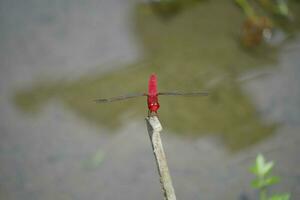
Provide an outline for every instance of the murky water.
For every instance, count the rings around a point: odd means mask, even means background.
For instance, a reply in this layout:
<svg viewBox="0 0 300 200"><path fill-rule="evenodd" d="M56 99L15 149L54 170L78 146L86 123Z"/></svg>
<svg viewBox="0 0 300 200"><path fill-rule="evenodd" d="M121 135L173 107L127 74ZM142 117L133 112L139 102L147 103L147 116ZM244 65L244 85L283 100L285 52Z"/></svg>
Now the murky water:
<svg viewBox="0 0 300 200"><path fill-rule="evenodd" d="M108 135L109 130L97 127L65 107L60 99L53 98L34 116L23 112L16 107L12 99L15 92L14 88L35 79L40 75L61 78L76 77L94 70L97 63L107 67L99 70L110 70L110 65L104 65L108 62L132 62L137 56L138 44L132 43L133 37L129 32L131 4L127 1L110 1L93 1L72 3L68 1L42 1L43 3L32 1L23 5L13 1L1 2L1 15L6 16L6 20L2 20L1 38L0 105L0 129L1 133L0 148L0 199L11 199L101 199L105 200L128 199L162 199L156 169L143 119L126 122L116 134ZM281 125L272 136L254 145L232 154L219 137L209 135L193 139L177 137L165 131L162 135L178 199L202 199L206 200L225 199L238 199L243 196L254 197L255 193L249 188L250 177L248 167L258 152L263 152L268 159L276 160L275 172L282 177L282 182L275 191L290 191L294 199L300 197L299 144L300 94L298 89L299 83L299 58L300 50L296 48L293 52L282 49L277 66L269 69L267 76L243 83L244 91L252 100L266 121L279 122ZM300 41L296 40L293 44L286 46L287 50L300 45ZM36 6L46 10L32 9Z"/></svg>
<svg viewBox="0 0 300 200"><path fill-rule="evenodd" d="M299 62L299 46L300 42L298 38L294 43L282 48L279 62L277 65L270 67L265 77L256 80L246 84L246 89L253 95L251 95L254 101L258 107L262 115L267 119L271 121L275 121L286 124L291 125L300 125L300 89L299 91L300 80L298 77L300 73Z"/></svg>
<svg viewBox="0 0 300 200"><path fill-rule="evenodd" d="M131 31L132 23L130 12L133 10L132 1L122 1L118 0L106 1L99 1L95 0L83 1L79 0L73 1L66 0L58 1L50 1L46 0L40 1L30 0L26 2L14 1L1 1L0 22L1 26L0 37L1 53L0 51L1 67L1 74L23 83L28 82L34 77L41 75L50 78L71 79L87 73L111 70L111 65L118 66L121 64L133 62L137 58L139 50Z"/></svg>

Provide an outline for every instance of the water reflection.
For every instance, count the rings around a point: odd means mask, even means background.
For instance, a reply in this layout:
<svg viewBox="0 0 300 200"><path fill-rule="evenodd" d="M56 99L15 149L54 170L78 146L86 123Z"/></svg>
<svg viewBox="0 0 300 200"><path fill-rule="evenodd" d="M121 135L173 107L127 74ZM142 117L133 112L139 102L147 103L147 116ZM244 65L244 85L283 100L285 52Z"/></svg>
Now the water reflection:
<svg viewBox="0 0 300 200"><path fill-rule="evenodd" d="M181 135L197 136L202 135L217 135L222 138L227 147L232 150L238 150L255 143L273 133L276 125L271 123L267 124L261 119L253 104L241 89L241 84L238 80L247 70L277 63L277 50L263 46L250 52L243 49L232 35L241 22L241 14L232 3L206 3L200 4L188 12L177 15L174 19L165 23L153 13L151 8L144 5L139 6L136 13L137 25L136 29L139 37L144 45L146 54L143 60L122 70L106 74L102 74L85 77L73 82L52 84L40 83L32 89L22 91L17 94L15 99L18 105L25 110L33 111L49 99L55 97L61 99L70 107L82 116L102 126L115 129L120 127L124 118L131 119L142 119L145 115L146 109L144 100L134 100L109 104L105 106L94 104L93 99L121 94L140 92L146 91L148 75L154 71L158 74L160 90L173 90L194 91L206 89L212 94L207 98L191 99L162 97L160 115L166 128Z"/></svg>
<svg viewBox="0 0 300 200"><path fill-rule="evenodd" d="M277 50L264 47L248 51L240 46L235 36L238 26L242 23L241 14L234 5L227 1L220 2L206 1L188 10L181 12L172 20L162 21L156 17L151 8L142 6L137 8L135 15L137 36L143 44L146 57L124 69L104 74L94 74L71 81L39 81L26 89L14 90L17 81L25 76L27 81L37 76L42 72L33 75L42 62L22 64L23 60L15 54L7 53L9 60L17 56L17 62L13 62L1 71L1 122L0 175L1 186L0 197L6 199L160 199L161 195L154 162L143 119L146 114L146 103L143 99L102 106L93 103L94 98L111 96L122 93L146 91L148 74L155 72L159 75L159 89L164 90L190 90L209 89L212 94L208 99L161 98L161 108L160 117L165 129L163 139L178 199L236 199L240 196L255 196L249 185L251 177L247 171L249 165L258 152L264 153L267 158L277 161L278 173L283 179L282 191L290 191L296 199L299 195L299 131L299 99L297 75L298 53L279 55ZM82 68L74 66L63 72L60 70L62 62L58 62L52 71L65 77L74 69L85 71L85 64ZM119 44L113 28L109 35L115 40L116 51L110 51L114 55L126 55L116 53L121 45L125 50L130 49L126 42ZM272 75L247 78L249 70L260 73L262 68ZM99 37L99 45L107 44L104 37ZM97 14L100 7L95 8L91 15ZM115 15L111 8L104 12ZM51 24L50 17L42 20ZM33 54L26 54L26 61ZM76 56L81 53L69 53ZM120 32L127 34L126 29ZM112 8L120 8L117 4ZM106 134L112 132L118 134Z"/></svg>

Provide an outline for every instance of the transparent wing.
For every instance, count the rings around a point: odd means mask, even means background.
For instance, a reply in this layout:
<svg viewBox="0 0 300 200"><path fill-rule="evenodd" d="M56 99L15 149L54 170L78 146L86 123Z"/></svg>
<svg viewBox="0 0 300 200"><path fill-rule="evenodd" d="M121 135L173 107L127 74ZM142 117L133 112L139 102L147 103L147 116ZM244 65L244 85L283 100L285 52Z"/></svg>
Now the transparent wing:
<svg viewBox="0 0 300 200"><path fill-rule="evenodd" d="M117 101L125 100L137 97L146 96L148 95L144 93L139 93L137 94L133 94L118 96L110 98L99 99L95 99L95 102L100 103L107 103Z"/></svg>
<svg viewBox="0 0 300 200"><path fill-rule="evenodd" d="M159 92L158 95L162 95L175 96L208 96L209 94L209 93L205 91L195 92L179 92L175 91L173 92Z"/></svg>

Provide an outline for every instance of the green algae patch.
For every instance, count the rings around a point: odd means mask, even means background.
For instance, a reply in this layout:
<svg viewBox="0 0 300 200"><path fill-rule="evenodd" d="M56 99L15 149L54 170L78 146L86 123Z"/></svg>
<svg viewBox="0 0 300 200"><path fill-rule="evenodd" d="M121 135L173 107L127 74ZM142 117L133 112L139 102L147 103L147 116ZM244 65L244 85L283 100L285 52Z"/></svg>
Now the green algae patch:
<svg viewBox="0 0 300 200"><path fill-rule="evenodd" d="M142 60L123 69L105 74L87 76L71 82L61 82L57 84L39 84L39 86L16 92L15 101L19 108L25 111L36 111L50 99L55 98L59 99L69 108L84 118L100 126L114 130L120 128L123 122L129 119L142 120L147 115L146 98L142 97L134 99L106 104L96 104L93 99L115 96L129 93L146 92L149 75L154 72L158 77L158 86L160 91L189 91L208 90L211 94L207 97L170 97L164 96L160 97L160 105L159 116L164 128L182 136L196 137L209 134L219 136L231 150L238 150L248 146L272 134L275 128L275 124L265 124L261 119L250 99L241 90L241 83L238 78L249 70L258 69L264 66L276 63L277 59L277 50L262 46L256 49L248 50L242 48L238 41L238 32L243 19L242 12L230 1L204 1L186 9L167 20L162 19L154 13L150 6L144 4L137 6L135 15L136 23L136 34L143 45L145 54Z"/></svg>

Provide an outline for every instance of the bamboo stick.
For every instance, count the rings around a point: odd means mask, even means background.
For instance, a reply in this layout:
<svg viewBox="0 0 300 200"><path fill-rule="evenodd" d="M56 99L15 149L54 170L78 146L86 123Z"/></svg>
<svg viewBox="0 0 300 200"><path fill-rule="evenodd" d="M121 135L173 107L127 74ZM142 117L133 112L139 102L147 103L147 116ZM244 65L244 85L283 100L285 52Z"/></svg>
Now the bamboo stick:
<svg viewBox="0 0 300 200"><path fill-rule="evenodd" d="M176 200L175 192L173 187L171 178L168 167L167 162L162 143L160 135L161 130L162 132L162 127L160 122L157 117L158 116L150 116L146 118L146 120L147 128L154 154L157 166L160 179L160 181L165 200Z"/></svg>

